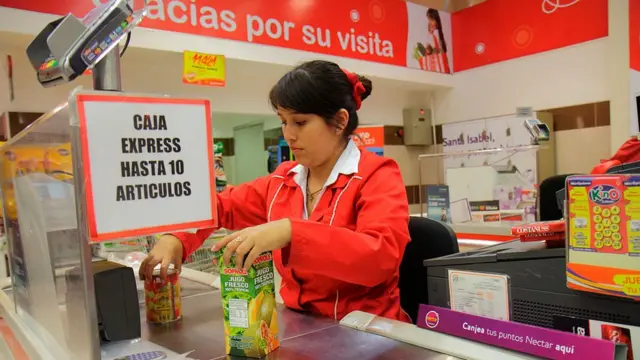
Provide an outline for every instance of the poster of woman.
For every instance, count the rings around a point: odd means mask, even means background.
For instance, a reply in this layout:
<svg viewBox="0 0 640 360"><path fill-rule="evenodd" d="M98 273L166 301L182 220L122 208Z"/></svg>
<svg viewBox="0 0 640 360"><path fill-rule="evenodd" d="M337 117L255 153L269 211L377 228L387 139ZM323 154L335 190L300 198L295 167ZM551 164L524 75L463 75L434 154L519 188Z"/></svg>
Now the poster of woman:
<svg viewBox="0 0 640 360"><path fill-rule="evenodd" d="M418 68L425 71L443 73L452 73L452 48L451 15L445 12L410 3L407 3L408 9L408 32L407 55L407 67Z"/></svg>

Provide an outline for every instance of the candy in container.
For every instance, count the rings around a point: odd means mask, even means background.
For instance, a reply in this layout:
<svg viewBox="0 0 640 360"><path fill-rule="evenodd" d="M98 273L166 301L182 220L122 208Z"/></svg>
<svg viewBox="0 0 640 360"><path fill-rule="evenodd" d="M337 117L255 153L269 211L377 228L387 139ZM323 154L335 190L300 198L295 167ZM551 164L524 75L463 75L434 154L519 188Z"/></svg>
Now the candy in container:
<svg viewBox="0 0 640 360"><path fill-rule="evenodd" d="M167 278L163 279L160 275L160 269L155 269L150 279L145 279L144 287L145 293L145 298L146 318L149 323L160 324L170 323L181 319L182 314L181 307L181 294L179 274L175 269L168 269Z"/></svg>

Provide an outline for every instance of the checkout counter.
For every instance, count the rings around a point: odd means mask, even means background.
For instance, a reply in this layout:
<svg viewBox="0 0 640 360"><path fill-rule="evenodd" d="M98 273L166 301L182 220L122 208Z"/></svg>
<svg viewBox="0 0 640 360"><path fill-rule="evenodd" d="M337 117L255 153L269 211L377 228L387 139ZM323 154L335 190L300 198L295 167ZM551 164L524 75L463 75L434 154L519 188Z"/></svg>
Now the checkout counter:
<svg viewBox="0 0 640 360"><path fill-rule="evenodd" d="M107 313L100 304L106 280L98 280L95 263L102 259L92 259L86 235L78 224L77 211L83 211L76 204L78 182L61 175L60 169L53 171L4 172L0 181L4 194L12 194L13 198L4 195L5 210L20 215L7 223L13 274L11 287L0 292L0 312L31 360L59 360L73 359L90 360L112 360L123 355L144 351L163 351L172 359L225 359L223 314L219 289L182 279L182 320L162 326L147 324L144 315L144 295L136 289L133 270L119 269L123 279L128 278L127 297L115 291L107 294L121 302L124 310ZM534 359L532 357L406 324L358 312L350 314L339 322L295 312L278 305L281 345L267 359L361 359L446 360L467 359L471 360ZM568 297L550 298L545 293L551 284L559 290L565 282L562 255L549 253L547 264L539 261L543 256L532 249L518 248L514 242L492 248L484 248L426 262L430 304L448 307L442 283L444 269L451 268L509 273L520 293L513 292L524 307L529 306L527 314L535 314L538 305L526 299L535 290L541 304L547 296L546 305L551 311ZM10 151L29 149L28 156L33 156L34 148L43 148L59 153L61 143L68 143L78 126L69 126L70 108L63 106L45 115L22 134L11 140L4 149ZM139 334L115 341L107 341L124 335L117 325L110 326L101 318L126 315L127 330L131 330L133 324L139 326ZM4 169L14 169L11 158L4 156L1 164ZM625 308L620 305L619 310L633 317L632 304ZM572 305L571 311L583 311L584 307ZM70 297L70 279L74 286L74 296ZM527 290L528 282L540 288ZM611 308L623 303L608 301ZM522 307L514 307L514 311L521 311ZM542 327L548 323L535 323Z"/></svg>
<svg viewBox="0 0 640 360"><path fill-rule="evenodd" d="M0 162L0 185L2 190L12 273L11 282L0 291L0 313L31 360L112 360L129 354L147 351L164 351L169 359L225 359L223 315L220 292L212 286L182 279L182 319L167 325L147 324L144 314L144 292L140 291L131 268L104 265L104 260L92 258L86 205L84 201L86 180L73 174L83 174L81 135L77 106L71 100L46 114L5 144ZM284 360L302 359L485 360L528 359L532 357L360 312L350 314L339 322L292 311L278 304L281 346L267 357ZM144 14L134 13L125 0L113 0L79 20L70 15L50 24L27 50L42 85L49 86L70 81L92 66L96 89L119 91L119 57L117 43ZM100 56L91 57L92 45L104 43L96 37L110 37L110 47L100 50ZM448 306L441 295L442 288L435 286L429 300L441 306ZM452 257L462 259L480 259L481 255L490 251L477 251ZM428 275L438 284L439 269L428 264ZM442 267L459 266L460 261L443 264ZM12 354L0 354L2 358L12 359ZM60 157L72 155L73 162ZM525 269L513 270L514 277ZM484 257L481 263L491 263Z"/></svg>
<svg viewBox="0 0 640 360"><path fill-rule="evenodd" d="M528 356L488 346L419 328L413 325L381 319L365 313L352 313L339 323L327 318L319 318L289 310L278 304L281 346L267 357L267 359L332 359L401 359L405 360L512 359L534 359ZM111 360L129 353L144 351L164 351L168 355L167 359L226 359L223 333L224 331L219 290L182 278L183 319L172 324L159 326L147 324L144 315L144 293L139 293L142 335L139 340L121 342L103 346L101 350L102 359ZM60 358L53 354L39 335L14 309L12 290L8 289L0 293L1 313L31 360L50 359L60 360L73 357ZM11 354L0 353L0 358L12 359ZM52 312L51 317L58 315Z"/></svg>

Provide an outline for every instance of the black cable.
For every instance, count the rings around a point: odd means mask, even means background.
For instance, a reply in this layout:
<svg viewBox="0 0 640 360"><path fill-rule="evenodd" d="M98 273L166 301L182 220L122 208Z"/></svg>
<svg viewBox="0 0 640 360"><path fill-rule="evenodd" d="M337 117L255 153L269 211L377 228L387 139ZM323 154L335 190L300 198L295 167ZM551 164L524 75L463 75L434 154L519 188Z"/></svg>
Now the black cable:
<svg viewBox="0 0 640 360"><path fill-rule="evenodd" d="M122 50L121 51L119 56L122 58L122 57L125 53L129 45L131 37L131 32L128 32L127 35L127 39L126 37L125 43Z"/></svg>

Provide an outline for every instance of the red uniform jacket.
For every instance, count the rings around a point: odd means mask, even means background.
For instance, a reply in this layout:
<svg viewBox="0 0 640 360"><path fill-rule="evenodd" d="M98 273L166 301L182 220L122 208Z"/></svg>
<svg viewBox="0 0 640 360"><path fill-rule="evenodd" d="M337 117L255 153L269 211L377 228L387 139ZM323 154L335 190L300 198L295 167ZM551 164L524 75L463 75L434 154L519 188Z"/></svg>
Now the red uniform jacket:
<svg viewBox="0 0 640 360"><path fill-rule="evenodd" d="M616 152L610 159L601 161L592 171L591 174L604 174L611 168L618 165L640 161L640 140L636 135L626 141Z"/></svg>
<svg viewBox="0 0 640 360"><path fill-rule="evenodd" d="M304 194L294 178L300 166L293 162L284 163L270 175L233 188L218 195L217 204L220 227L236 230L286 218L292 221L292 237L290 245L281 250L274 251L274 263L282 279L280 293L285 305L290 308L340 319L352 311L360 310L388 318L411 321L401 308L398 284L399 268L406 245L409 241L408 224L409 217L406 193L399 168L393 160L355 149L357 168L351 174L339 173L332 184L327 186L308 220L304 220ZM183 243L185 258L200 246L214 229L205 229L194 233L174 233Z"/></svg>

